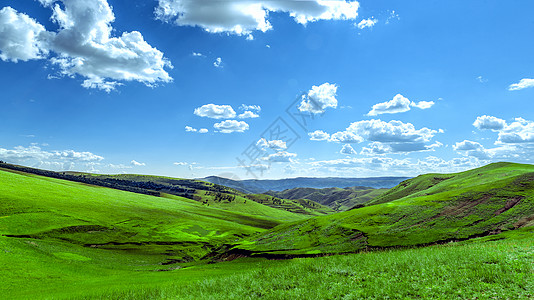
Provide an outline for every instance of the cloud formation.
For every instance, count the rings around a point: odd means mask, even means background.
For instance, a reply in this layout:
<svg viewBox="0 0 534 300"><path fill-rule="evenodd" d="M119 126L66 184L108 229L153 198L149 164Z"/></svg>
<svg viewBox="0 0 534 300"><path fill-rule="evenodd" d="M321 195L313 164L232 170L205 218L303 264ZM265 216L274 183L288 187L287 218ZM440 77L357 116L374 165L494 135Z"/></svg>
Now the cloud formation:
<svg viewBox="0 0 534 300"><path fill-rule="evenodd" d="M302 96L302 100L298 108L302 112L307 112L315 114L321 113L325 112L326 108L336 108L338 103L336 98L336 94L338 86L335 84L325 83L319 86L313 86L307 93Z"/></svg>
<svg viewBox="0 0 534 300"><path fill-rule="evenodd" d="M35 59L49 59L50 63L58 68L60 76L74 77L78 75L84 78L82 87L101 89L109 92L126 81L137 81L149 86L154 86L162 82L168 82L173 81L165 69L171 69L172 65L169 60L165 58L162 52L148 44L138 31L124 32L119 36L113 36L114 28L110 25L116 20L111 8L106 0L83 1L69 0L40 0L41 4L53 10L51 20L59 26L58 30L54 32L48 31L40 24L26 15L18 12L8 6L0 11L0 58L6 61L13 61Z"/></svg>
<svg viewBox="0 0 534 300"><path fill-rule="evenodd" d="M51 35L47 32L43 26L25 14L19 13L10 7L5 7L0 10L0 59L7 61L18 62L19 60L24 61L35 59L41 59L46 57L48 53L47 42Z"/></svg>
<svg viewBox="0 0 534 300"><path fill-rule="evenodd" d="M293 157L294 159L297 155L297 154L284 151L281 151L276 153L268 155L269 156L262 157L262 160L267 161L273 163L289 162L293 162Z"/></svg>
<svg viewBox="0 0 534 300"><path fill-rule="evenodd" d="M229 105L206 104L202 106L195 109L194 114L198 116L216 119L230 119L236 117L236 113L233 108Z"/></svg>
<svg viewBox="0 0 534 300"><path fill-rule="evenodd" d="M478 117L473 124L476 128L483 130L488 129L498 133L498 139L496 143L511 144L534 143L534 122L532 121L521 118L515 118L514 121L508 124L505 120L492 116L483 115L485 116Z"/></svg>
<svg viewBox="0 0 534 300"><path fill-rule="evenodd" d="M528 78L523 78L517 83L511 84L508 89L511 91L520 90L527 88L534 87L534 79Z"/></svg>
<svg viewBox="0 0 534 300"><path fill-rule="evenodd" d="M379 21L373 17L372 18L364 19L360 21L357 25L358 28L361 29L370 28L374 26Z"/></svg>
<svg viewBox="0 0 534 300"><path fill-rule="evenodd" d="M218 130L219 132L224 133L243 132L249 129L249 125L245 122L244 121L230 120L227 120L214 124L214 128Z"/></svg>
<svg viewBox="0 0 534 300"><path fill-rule="evenodd" d="M356 154L356 152L352 147L352 146L348 144L344 144L341 150L340 151L341 154L352 155L352 154Z"/></svg>
<svg viewBox="0 0 534 300"><path fill-rule="evenodd" d="M9 149L0 148L0 160L16 164L21 164L29 166L55 169L58 170L71 170L77 167L83 166L86 167L92 163L96 163L104 159L103 157L89 152L80 152L72 150L58 150L48 151L33 143L31 146L27 147L19 146Z"/></svg>
<svg viewBox="0 0 534 300"><path fill-rule="evenodd" d="M253 118L258 118L259 116L259 115L251 111L246 111L238 115L239 120L240 119Z"/></svg>
<svg viewBox="0 0 534 300"><path fill-rule="evenodd" d="M271 140L269 141L264 138L261 138L256 144L256 145L264 150L268 149L266 148L272 149L276 151L280 151L288 149L287 148L286 142L282 140Z"/></svg>
<svg viewBox="0 0 534 300"><path fill-rule="evenodd" d="M186 132L190 132L207 133L209 130L208 129L204 128L197 129L190 126L185 126L185 130Z"/></svg>
<svg viewBox="0 0 534 300"><path fill-rule="evenodd" d="M146 166L146 164L144 163L138 162L135 160L133 160L129 163L133 166Z"/></svg>
<svg viewBox="0 0 534 300"><path fill-rule="evenodd" d="M321 141L327 140L330 138L330 134L327 133L321 130L316 130L316 131L308 133L309 137L310 135L310 140Z"/></svg>
<svg viewBox="0 0 534 300"><path fill-rule="evenodd" d="M155 12L156 18L180 26L190 26L199 27L210 33L224 33L240 35L245 35L250 39L252 31L258 31L265 32L273 28L268 19L270 12L281 12L289 14L296 22L304 25L308 23L323 20L355 20L358 14L359 3L355 1L349 2L341 0L280 1L252 0L248 1L232 0L221 1L189 0L159 0Z"/></svg>
<svg viewBox="0 0 534 300"><path fill-rule="evenodd" d="M431 107L435 104L433 101L425 101L413 102L408 99L400 94L397 94L392 100L385 102L380 103L373 105L372 110L367 114L370 116L376 116L382 114L392 114L405 112L411 110L412 106L421 109L427 109Z"/></svg>

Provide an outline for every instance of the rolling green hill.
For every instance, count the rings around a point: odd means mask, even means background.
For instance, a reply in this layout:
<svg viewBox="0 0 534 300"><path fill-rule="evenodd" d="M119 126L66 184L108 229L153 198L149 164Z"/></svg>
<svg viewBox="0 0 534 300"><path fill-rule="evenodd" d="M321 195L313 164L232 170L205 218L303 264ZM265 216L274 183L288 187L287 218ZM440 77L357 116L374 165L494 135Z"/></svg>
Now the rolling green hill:
<svg viewBox="0 0 534 300"><path fill-rule="evenodd" d="M265 194L285 199L307 199L326 206L336 211L344 211L353 208L354 206L366 203L384 193L388 189L377 189L366 187L358 187L336 188L326 188L322 189L306 188L297 188L285 190L280 192L272 191L265 192Z"/></svg>
<svg viewBox="0 0 534 300"><path fill-rule="evenodd" d="M351 252L358 250L400 246L411 246L446 242L496 234L507 231L534 225L534 166L509 163L496 163L477 169L455 174L426 174L403 182L398 186L373 200L368 206L336 214L281 225L242 242L232 251L249 255L302 255Z"/></svg>

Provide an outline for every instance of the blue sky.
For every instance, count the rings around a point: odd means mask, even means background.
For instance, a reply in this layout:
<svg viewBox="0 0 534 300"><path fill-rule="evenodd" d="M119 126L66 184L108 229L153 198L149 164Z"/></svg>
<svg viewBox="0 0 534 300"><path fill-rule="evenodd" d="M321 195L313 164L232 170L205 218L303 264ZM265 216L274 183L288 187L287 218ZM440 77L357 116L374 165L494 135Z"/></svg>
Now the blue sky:
<svg viewBox="0 0 534 300"><path fill-rule="evenodd" d="M360 177L398 175L411 176L429 172L455 172L497 161L532 162L534 149L534 22L531 15L534 5L529 1L363 1L218 1L160 0L154 1L72 0L8 1L0 1L0 85L2 89L0 117L0 160L54 170L71 170L107 173L138 173L193 178L215 175L237 178L281 178L303 176L327 176Z"/></svg>

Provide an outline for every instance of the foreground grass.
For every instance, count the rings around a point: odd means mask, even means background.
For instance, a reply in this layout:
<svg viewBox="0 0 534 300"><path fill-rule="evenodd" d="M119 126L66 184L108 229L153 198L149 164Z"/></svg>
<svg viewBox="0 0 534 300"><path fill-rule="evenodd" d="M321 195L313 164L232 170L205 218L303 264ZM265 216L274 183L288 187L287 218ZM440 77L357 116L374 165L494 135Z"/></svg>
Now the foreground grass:
<svg viewBox="0 0 534 300"><path fill-rule="evenodd" d="M184 284L177 283L161 287L133 289L93 294L79 299L99 298L104 299L268 299L415 299L422 298L445 299L532 299L534 295L534 239L531 234L520 240L504 240L463 244L452 243L445 245L399 250L385 250L348 255L297 259L282 261L251 260L247 265L247 259L219 264L220 268L230 268L236 264L248 266L248 270L229 276L209 277ZM178 270L174 273L187 272L189 270Z"/></svg>

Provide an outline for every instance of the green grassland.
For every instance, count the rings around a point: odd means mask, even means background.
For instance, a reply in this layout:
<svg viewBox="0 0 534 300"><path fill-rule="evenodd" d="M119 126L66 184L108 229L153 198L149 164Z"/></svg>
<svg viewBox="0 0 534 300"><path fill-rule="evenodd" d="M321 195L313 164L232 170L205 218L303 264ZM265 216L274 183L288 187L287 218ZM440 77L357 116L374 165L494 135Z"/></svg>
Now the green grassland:
<svg viewBox="0 0 534 300"><path fill-rule="evenodd" d="M452 298L507 299L532 298L534 285L534 166L501 163L457 174L429 174L405 181L395 188L369 201L368 206L339 213L312 201L289 201L266 195L246 195L206 184L206 188L195 188L196 200L161 192L159 197L107 188L4 169L0 172L0 299L48 298L159 299L264 299ZM354 254L320 257L324 254L356 253ZM301 257L289 260L267 260L286 257Z"/></svg>
<svg viewBox="0 0 534 300"><path fill-rule="evenodd" d="M353 252L358 249L369 249L381 247L408 246L467 239L534 225L534 166L508 163L499 163L462 173L442 175L438 174L427 174L403 182L398 186L371 201L372 205L336 214L283 224L265 232L244 240L234 248L235 252L250 255L298 255Z"/></svg>

